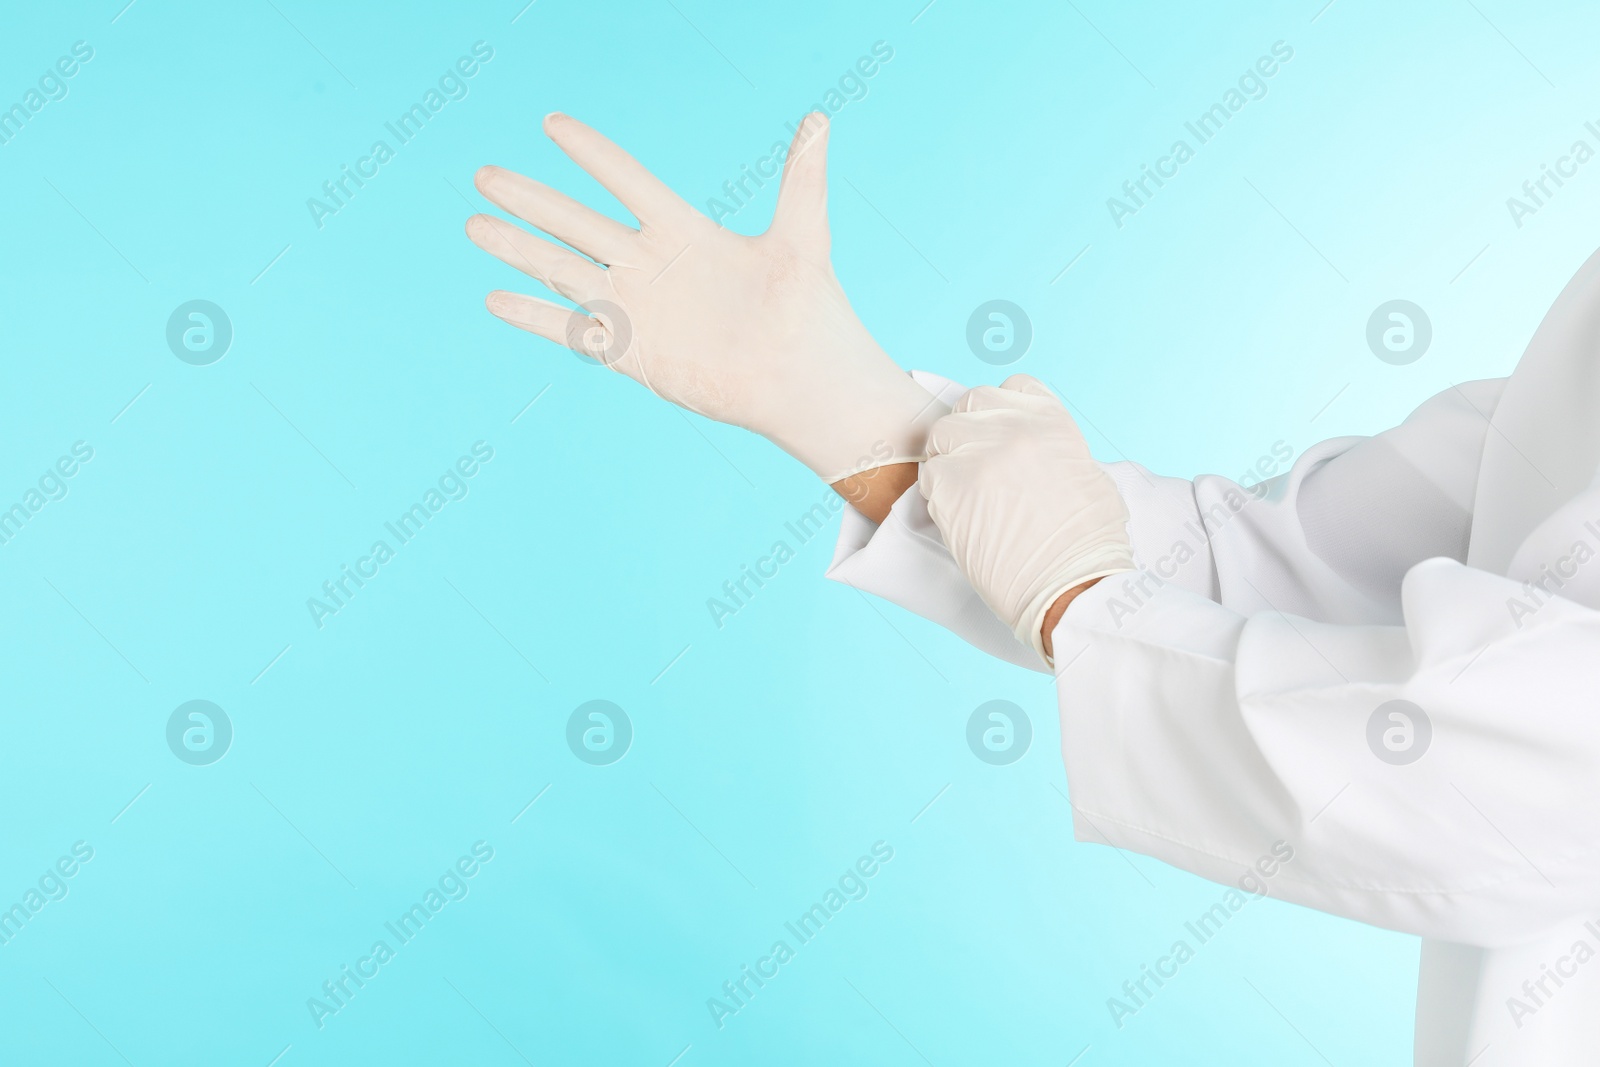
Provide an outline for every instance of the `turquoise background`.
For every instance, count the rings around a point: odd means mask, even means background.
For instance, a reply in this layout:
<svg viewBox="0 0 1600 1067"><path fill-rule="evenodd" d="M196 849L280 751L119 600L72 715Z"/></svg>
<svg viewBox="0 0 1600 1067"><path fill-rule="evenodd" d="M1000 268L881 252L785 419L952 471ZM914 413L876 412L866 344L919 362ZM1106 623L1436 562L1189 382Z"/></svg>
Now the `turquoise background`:
<svg viewBox="0 0 1600 1067"><path fill-rule="evenodd" d="M705 604L827 491L761 439L693 417L483 312L487 290L532 286L465 240L475 167L493 161L620 211L538 132L542 114L563 109L611 135L701 208L881 40L895 55L835 116L831 164L836 267L862 317L896 358L975 385L1027 370L1070 397L1102 458L1134 457L1164 474L1244 473L1273 448L1384 428L1449 383L1508 372L1546 306L1596 242L1600 161L1517 226L1505 203L1600 118L1592 5L1458 0L1175 4L669 1L313 5L302 0L111 3L9 5L0 37L0 106L18 100L78 40L95 54L0 151L4 221L0 507L11 506L78 440L95 454L0 551L2 909L82 840L94 854L0 951L0 1061L87 1064L611 1063L620 1064L1401 1064L1409 1061L1417 941L1270 901L1253 903L1120 1030L1105 1003L1219 897L1220 888L1147 859L1072 841L1050 681L995 662L920 619L822 580L833 536L817 536L720 630ZM1115 226L1105 203L1279 40L1295 55L1139 214ZM706 1005L878 840L894 859L721 1030ZM480 440L495 457L320 630L305 605ZM320 230L305 205L480 40L494 58ZM306 1004L480 840L494 859L320 1029ZM1025 308L1035 340L1011 368L983 364L965 346L967 316L996 297ZM1035 738L1020 762L991 767L966 748L967 716L992 698L1026 708ZM1366 348L1367 316L1397 297L1423 306L1435 335L1423 359L1392 367ZM611 699L632 719L632 749L609 767L580 762L564 740L574 707ZM166 346L167 317L192 298L224 307L235 335L222 361L193 367ZM235 734L221 761L192 767L167 748L168 716L194 698L222 706ZM771 213L775 182L729 224L756 233Z"/></svg>

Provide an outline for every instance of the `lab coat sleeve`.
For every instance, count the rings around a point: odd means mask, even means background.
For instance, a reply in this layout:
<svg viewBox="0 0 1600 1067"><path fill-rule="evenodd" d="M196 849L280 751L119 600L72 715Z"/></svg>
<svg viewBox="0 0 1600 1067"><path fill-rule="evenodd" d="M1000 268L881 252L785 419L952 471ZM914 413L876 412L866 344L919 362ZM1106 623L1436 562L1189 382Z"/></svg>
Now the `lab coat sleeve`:
<svg viewBox="0 0 1600 1067"><path fill-rule="evenodd" d="M1271 611L1245 615L1173 585L1160 588L1133 614L1114 621L1106 603L1116 592L1094 587L1074 601L1054 633L1065 760L1078 838L1136 851L1217 881L1232 882L1277 848L1293 851L1264 881L1273 896L1384 927L1460 943L1495 946L1528 939L1600 900L1600 816L1593 771L1600 762L1600 719L1592 695L1600 689L1600 612L1554 597L1529 617L1507 607L1526 598L1520 583L1438 557L1415 565L1404 578L1402 625L1337 625Z"/></svg>
<svg viewBox="0 0 1600 1067"><path fill-rule="evenodd" d="M1301 456L1288 473L1259 483L1205 475L1193 480L1160 476L1126 460L1103 465L1126 502L1136 573L1102 582L1123 592L1108 610L1136 606L1156 585L1173 585L1244 612L1279 609L1337 621L1398 621L1400 579L1410 566L1433 555L1464 559L1478 459L1503 380L1464 383L1431 399L1398 427L1372 438L1343 437L1316 445ZM919 492L905 492L880 526L846 507L828 578L885 599L941 625L987 653L1035 671L1048 669L981 601L946 548ZM920 370L913 377L952 405L966 387Z"/></svg>
<svg viewBox="0 0 1600 1067"><path fill-rule="evenodd" d="M1163 583L1174 583L1242 613L1284 611L1329 622L1400 622L1401 580L1419 561L1440 556L1465 561L1481 455L1504 380L1467 382L1431 397L1398 426L1374 436L1337 438L1309 447L1284 474L1256 483L1204 474L1194 479L1188 515L1165 524L1178 530L1169 545L1143 545L1138 582L1116 582L1122 594L1114 609L1137 608L1147 590ZM1137 496L1129 496L1129 508L1148 506Z"/></svg>
<svg viewBox="0 0 1600 1067"><path fill-rule="evenodd" d="M1064 749L1077 837L1139 852L1217 881L1249 880L1273 896L1388 928L1466 944L1506 946L1538 935L1600 899L1600 810L1592 778L1600 757L1600 718L1591 710L1600 679L1600 613L1557 597L1530 614L1522 583L1464 566L1475 462L1500 383L1474 383L1436 398L1387 435L1318 445L1259 495L1240 496L1219 478L1195 481L1195 505L1204 537L1187 527L1193 553L1177 552L1130 583L1102 582L1075 599L1054 634ZM1212 575L1213 594L1182 578L1185 570Z"/></svg>
<svg viewBox="0 0 1600 1067"><path fill-rule="evenodd" d="M1222 882L1271 866L1267 892L1347 917L1445 940L1486 945L1520 941L1575 913L1577 900L1598 898L1594 848L1600 829L1588 780L1600 746L1579 694L1595 691L1597 621L1589 610L1560 601L1519 622L1506 607L1521 585L1463 566L1478 458L1503 382L1467 383L1432 399L1398 427L1374 438L1340 438L1312 447L1285 474L1253 487L1206 475L1192 481L1159 477L1130 462L1107 465L1128 502L1137 573L1103 581L1075 601L1055 633L1064 748L1078 837L1138 851ZM881 528L848 511L830 576L900 604L1010 662L1039 667L973 593L938 537L918 493L906 493ZM1379 754L1409 730L1425 754L1412 764L1388 763ZM1272 859L1274 845L1294 852L1287 864Z"/></svg>

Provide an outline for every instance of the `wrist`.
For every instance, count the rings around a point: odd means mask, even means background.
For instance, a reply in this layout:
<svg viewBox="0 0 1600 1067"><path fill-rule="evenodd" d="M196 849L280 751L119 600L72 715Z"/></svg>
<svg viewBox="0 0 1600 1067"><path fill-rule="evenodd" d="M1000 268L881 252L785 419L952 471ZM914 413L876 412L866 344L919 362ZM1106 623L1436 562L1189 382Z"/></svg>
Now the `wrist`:
<svg viewBox="0 0 1600 1067"><path fill-rule="evenodd" d="M815 414L804 424L804 441L795 440L796 448L783 447L830 484L837 484L879 468L919 463L925 458L928 434L933 424L951 408L883 356L883 365L876 373L865 373L851 382L847 390L833 389L825 403L797 406Z"/></svg>
<svg viewBox="0 0 1600 1067"><path fill-rule="evenodd" d="M1060 595L1045 612L1041 625L1041 635L1045 657L1053 664L1054 655L1053 646L1053 633L1067 609L1076 597L1090 588L1102 579L1098 577L1070 589Z"/></svg>
<svg viewBox="0 0 1600 1067"><path fill-rule="evenodd" d="M918 480L918 465L913 462L901 462L869 469L831 483L833 489L865 517L875 523L882 523L897 500Z"/></svg>

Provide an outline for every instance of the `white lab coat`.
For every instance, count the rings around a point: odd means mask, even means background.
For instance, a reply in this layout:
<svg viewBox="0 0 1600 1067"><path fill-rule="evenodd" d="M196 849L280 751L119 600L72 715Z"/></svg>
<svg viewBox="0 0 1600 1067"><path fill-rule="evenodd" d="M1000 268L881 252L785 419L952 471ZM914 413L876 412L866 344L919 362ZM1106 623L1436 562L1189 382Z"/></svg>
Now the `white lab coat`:
<svg viewBox="0 0 1600 1067"><path fill-rule="evenodd" d="M1294 858L1264 880L1275 897L1424 938L1417 1007L1416 1063L1424 1067L1541 1067L1600 1062L1600 253L1589 259L1551 309L1510 379L1461 384L1423 403L1401 426L1374 437L1334 439L1312 448L1256 495L1214 475L1190 481L1155 476L1133 463L1107 464L1131 510L1130 532L1139 572L1115 576L1077 597L1054 634L1062 740L1077 838L1142 853L1231 885L1280 839L1294 848ZM976 597L913 488L880 527L848 509L829 577L903 605L1010 662L1045 668ZM1432 731L1424 749L1415 717L1380 722L1423 754L1408 765L1379 759L1368 730L1381 704L1404 699L1424 711ZM950 401L960 386L919 374Z"/></svg>

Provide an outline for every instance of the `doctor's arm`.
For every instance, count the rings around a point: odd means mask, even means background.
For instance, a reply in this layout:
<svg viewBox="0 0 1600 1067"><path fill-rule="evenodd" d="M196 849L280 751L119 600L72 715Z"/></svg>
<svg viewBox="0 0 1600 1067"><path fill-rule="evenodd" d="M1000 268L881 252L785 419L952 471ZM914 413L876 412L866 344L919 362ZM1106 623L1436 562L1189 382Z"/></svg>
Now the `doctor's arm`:
<svg viewBox="0 0 1600 1067"><path fill-rule="evenodd" d="M1292 854L1270 878L1271 895L1381 926L1462 943L1497 945L1525 939L1582 910L1600 891L1600 804L1590 780L1600 756L1600 723L1587 707L1600 678L1600 613L1556 597L1532 612L1507 610L1525 595L1521 584L1440 554L1408 560L1419 548L1450 547L1457 528L1421 509L1387 515L1401 548L1386 549L1381 526L1364 527L1366 498L1386 499L1385 478L1415 497L1424 489L1395 464L1407 446L1403 432L1374 462L1357 458L1370 483L1354 496L1310 484L1358 447L1349 442L1299 465L1270 492L1280 498L1330 494L1299 517L1297 538L1317 549L1290 566L1295 537L1243 509L1214 516L1212 578L1244 588L1239 609L1171 580L1105 580L1076 598L1053 632L1063 740L1077 836L1141 852L1206 877L1227 882L1265 853ZM939 530L979 594L1006 623L1021 626L1030 597L1064 551L1088 558L1117 532L1102 525L1062 542L1057 535L1108 491L1052 457L1076 455L1075 428L1053 400L1020 394L1011 384L962 401L934 427L919 487ZM1420 419L1448 437L1449 405ZM1390 566L1403 568L1392 605L1384 601ZM1275 562L1235 571L1234 562L1252 553ZM1375 554L1369 573L1357 574L1358 551ZM1256 604L1276 599L1319 614ZM1423 524L1422 532L1393 528L1400 519ZM1323 519L1338 524L1338 537L1316 528ZM1447 497L1465 486L1436 486Z"/></svg>
<svg viewBox="0 0 1600 1067"><path fill-rule="evenodd" d="M1483 441L1504 382L1499 380L1463 383L1428 400L1401 424L1372 438L1343 437L1312 446L1286 473L1262 483L1244 485L1210 474L1190 480L1159 475L1129 461L1102 463L1126 506L1136 572L1105 580L1121 592L1110 611L1137 605L1158 587L1172 585L1244 612L1278 609L1338 620L1396 622L1400 579L1411 565L1436 555L1463 559ZM846 511L828 577L884 598L945 627L985 652L1030 669L1046 671L1046 663L994 617L951 555L919 492L901 494L883 520ZM947 405L957 404L967 389L938 376L916 370L914 377Z"/></svg>
<svg viewBox="0 0 1600 1067"><path fill-rule="evenodd" d="M1171 584L1157 588L1141 604L1114 606L1122 592L1108 581L1077 598L1054 631L1063 746L1078 838L1135 850L1215 880L1227 880L1277 841L1288 842L1297 857L1270 886L1271 895L1381 926L1449 941L1485 945L1516 943L1589 906L1599 893L1600 806L1591 780L1600 756L1600 728L1589 698L1600 684L1600 612L1554 597L1529 617L1507 607L1525 601L1521 583L1441 557L1419 562L1403 578L1397 623L1327 623L1272 609L1245 614Z"/></svg>

